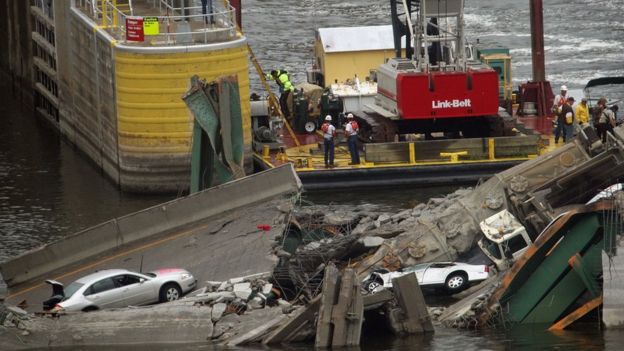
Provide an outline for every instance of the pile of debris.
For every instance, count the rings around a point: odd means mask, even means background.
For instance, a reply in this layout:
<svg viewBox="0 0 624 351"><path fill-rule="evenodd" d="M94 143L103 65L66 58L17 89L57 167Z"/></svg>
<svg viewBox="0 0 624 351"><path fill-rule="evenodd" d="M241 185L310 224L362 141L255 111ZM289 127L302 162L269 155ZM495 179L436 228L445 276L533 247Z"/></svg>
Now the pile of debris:
<svg viewBox="0 0 624 351"><path fill-rule="evenodd" d="M273 271L224 281L208 281L203 288L176 302L152 306L73 314L51 318L11 317L9 324L15 331L21 324L29 334L32 345L88 345L111 342L110 335L116 335L115 343L193 342L207 340L231 346L257 342L265 344L314 340L318 347L355 345L359 343L364 311L376 310L387 319L388 329L398 334L434 331L415 273L392 279L392 289L362 296L361 282L372 270L385 269L389 272L427 262L466 260L483 234L479 223L506 209L532 234L531 240L564 211L587 202L606 184L612 184L624 175L624 151L619 144L593 156L587 153L583 144L577 141L564 145L553 152L501 173L474 188L460 189L445 196L436 197L398 213L379 206L302 206L284 211L289 217L286 228L273 244L273 253L277 259ZM468 291L458 303L445 309L437 308L430 312L444 326L467 328L479 326L478 319L484 309L498 310L495 291L507 286L504 297L510 298L519 288L501 274ZM561 270L569 274L567 255L560 265ZM595 227L596 239L604 231L597 220ZM581 216L600 218L595 211ZM557 245L556 235L550 244ZM533 270L527 267L525 277ZM577 272L581 261L576 259ZM543 281L550 283L546 274Z"/></svg>
<svg viewBox="0 0 624 351"><path fill-rule="evenodd" d="M207 281L204 287L189 294L186 298L191 299L197 303L208 304L212 306L219 305L219 310L228 308L233 311L240 314L249 309L261 309L267 306L282 306L286 308L291 308L290 304L284 300L279 298L279 290L273 288L273 284L269 283L270 273L262 273L249 276L237 278L233 278L223 282L215 281Z"/></svg>
<svg viewBox="0 0 624 351"><path fill-rule="evenodd" d="M441 261L453 261L470 250L481 235L479 222L495 213L502 208L502 201L494 201L495 196L489 194L497 188L497 182L491 182L476 189L468 188L459 189L447 195L433 198L412 208L393 213L379 206L363 205L355 206L333 205L321 206L317 205L298 209L294 214L296 225L292 225L285 235L301 237L300 231L310 232L310 227L325 229L325 233L332 241L326 243L333 251L322 250L323 241L306 242L304 237L300 239L303 246L300 250L316 249L318 258L330 256L335 259L357 261L356 267L358 274L362 276L377 268L385 268L392 271L404 267L426 262ZM361 255L368 252L372 249L376 249L375 253L367 257ZM335 252L340 247L345 247L340 253Z"/></svg>

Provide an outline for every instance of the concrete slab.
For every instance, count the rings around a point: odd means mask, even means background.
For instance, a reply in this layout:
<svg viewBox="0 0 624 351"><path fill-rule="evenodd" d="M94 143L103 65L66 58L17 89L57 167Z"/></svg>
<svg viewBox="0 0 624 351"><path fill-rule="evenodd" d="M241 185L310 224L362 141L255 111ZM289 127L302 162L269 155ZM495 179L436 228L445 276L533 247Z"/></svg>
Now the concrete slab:
<svg viewBox="0 0 624 351"><path fill-rule="evenodd" d="M66 270L58 271L31 284L20 284L9 289L8 304L16 304L25 299L28 303L27 311L41 311L42 307L41 303L51 295L51 289L44 283L44 279L53 279L67 285L80 277L101 269L114 268L124 268L138 271L142 264L144 272L165 267L180 267L188 269L199 282L209 281L224 281L231 277L238 277L271 271L277 259L271 253L271 244L276 235L281 234L285 225L286 215L277 209L278 206L290 201L290 198L279 197L265 200L260 204L252 204L236 210L229 211L178 231L144 241L139 245L129 246L105 256L96 257L78 266L72 266ZM257 228L258 224L271 223L271 230L264 232ZM191 237L196 238L193 244L188 243Z"/></svg>
<svg viewBox="0 0 624 351"><path fill-rule="evenodd" d="M610 258L603 251L602 255L603 275L603 299L602 320L606 328L624 328L624 280L620 278L624 276L624 254L620 254Z"/></svg>
<svg viewBox="0 0 624 351"><path fill-rule="evenodd" d="M213 324L210 318L211 308L207 306L198 306L177 302L139 308L131 308L64 315L57 319L49 318L31 318L25 323L29 334L25 335L19 328L6 328L4 337L0 338L0 349L5 349L28 348L68 347L81 347L91 345L106 345L151 344L163 343L172 344L204 342L212 336L213 330ZM5 333L18 334L11 337Z"/></svg>
<svg viewBox="0 0 624 351"><path fill-rule="evenodd" d="M255 235L263 232L257 229L258 224L274 225L269 236L279 229L283 212L273 208L263 214L262 206L251 216L246 216L246 212L237 212L239 216L230 216L228 220L222 220L227 213L255 203L270 204L271 199L282 196L290 197L301 189L301 184L291 164L282 167L259 173L243 178L121 217L68 236L64 239L27 252L13 259L0 264L0 271L10 287L44 276L48 276L58 270L87 261L92 261L96 255L110 255L124 250L126 245L140 245L159 236L168 238L186 236L186 244L169 252L170 256L186 256L187 247L199 247L203 236L229 233L237 238L260 236L265 237L269 235ZM275 204L284 207L282 203ZM203 232L207 227L209 232Z"/></svg>

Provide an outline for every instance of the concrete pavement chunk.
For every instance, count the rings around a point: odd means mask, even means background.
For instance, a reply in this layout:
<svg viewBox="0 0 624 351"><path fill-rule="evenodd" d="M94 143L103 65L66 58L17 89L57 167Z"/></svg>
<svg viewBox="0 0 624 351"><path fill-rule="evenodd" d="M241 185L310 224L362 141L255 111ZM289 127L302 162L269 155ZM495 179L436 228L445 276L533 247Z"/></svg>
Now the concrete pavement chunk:
<svg viewBox="0 0 624 351"><path fill-rule="evenodd" d="M262 293L265 295L267 295L271 293L273 286L273 284L267 283L262 288Z"/></svg>
<svg viewBox="0 0 624 351"><path fill-rule="evenodd" d="M249 282L244 282L242 283L234 284L234 294L238 297L244 300L248 299L252 292L251 285Z"/></svg>
<svg viewBox="0 0 624 351"><path fill-rule="evenodd" d="M224 313L227 307L228 306L224 303L216 303L216 304L212 306L212 311L211 318L214 323L215 323L220 320Z"/></svg>

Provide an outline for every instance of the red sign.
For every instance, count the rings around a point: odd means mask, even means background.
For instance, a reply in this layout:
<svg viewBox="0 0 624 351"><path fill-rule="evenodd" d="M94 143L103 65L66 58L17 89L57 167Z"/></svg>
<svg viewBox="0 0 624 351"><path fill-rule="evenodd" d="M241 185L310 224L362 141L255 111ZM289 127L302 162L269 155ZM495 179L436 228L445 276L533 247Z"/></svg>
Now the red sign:
<svg viewBox="0 0 624 351"><path fill-rule="evenodd" d="M144 40L143 17L126 17L126 41L134 41L143 42Z"/></svg>

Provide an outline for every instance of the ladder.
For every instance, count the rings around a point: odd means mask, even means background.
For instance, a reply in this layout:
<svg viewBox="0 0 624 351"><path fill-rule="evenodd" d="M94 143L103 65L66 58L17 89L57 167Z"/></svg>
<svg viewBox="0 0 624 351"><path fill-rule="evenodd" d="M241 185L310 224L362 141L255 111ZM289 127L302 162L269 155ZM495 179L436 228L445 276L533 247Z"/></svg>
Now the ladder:
<svg viewBox="0 0 624 351"><path fill-rule="evenodd" d="M257 60L255 55L251 47L247 44L249 54L251 61L255 68L265 89L269 95L269 105L273 110L278 112L280 117L284 123L290 135L293 139L297 147L301 145L289 122L281 110L280 105L277 99L270 89L269 85L266 79L266 76L260 65Z"/></svg>

